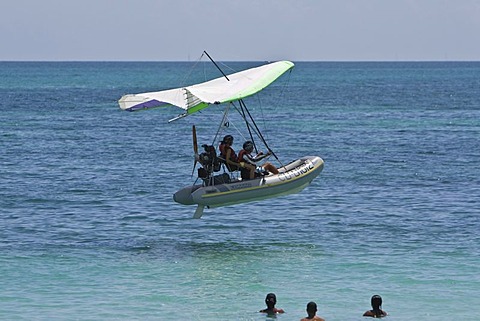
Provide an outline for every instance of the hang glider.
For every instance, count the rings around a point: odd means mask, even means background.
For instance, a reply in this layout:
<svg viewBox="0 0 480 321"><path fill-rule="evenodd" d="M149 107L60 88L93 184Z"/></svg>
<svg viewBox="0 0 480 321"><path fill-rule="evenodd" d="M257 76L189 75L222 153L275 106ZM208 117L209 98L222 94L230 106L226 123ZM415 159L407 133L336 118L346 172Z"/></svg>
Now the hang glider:
<svg viewBox="0 0 480 321"><path fill-rule="evenodd" d="M173 195L173 199L178 203L186 205L198 205L193 218L200 218L203 214L204 208L224 206L266 199L300 192L306 187L320 174L324 166L323 160L317 156L304 156L284 165L270 148L248 109L243 99L259 92L268 86L283 74L293 68L294 64L289 61L279 61L227 75L226 76L209 55L205 52L215 65L222 72L223 76L209 81L189 86L154 92L124 95L119 101L120 108L127 111L136 111L161 107L175 106L183 110L182 114L172 120L187 116L203 109L213 104L225 104L224 117L214 140L218 137L223 127L231 104L237 110L245 122L250 138L249 143L255 146L254 133L268 150L267 156L272 154L281 166L277 168L248 165L241 158L235 159L234 168L227 166L227 158L223 155L217 155L214 145L202 145L204 152L199 153L195 126L192 127L194 157L194 171L199 163L197 179L193 185L189 185L179 190ZM253 152L252 146L248 152ZM201 184L195 184L199 179Z"/></svg>
<svg viewBox="0 0 480 321"><path fill-rule="evenodd" d="M293 63L289 61L278 61L261 66L249 69L205 82L185 87L153 92L125 95L119 101L120 108L127 111L136 111L160 107L177 106L185 111L175 119L189 115L201 110L212 104L221 104L240 100L256 93L262 90L273 82L284 73L294 67Z"/></svg>

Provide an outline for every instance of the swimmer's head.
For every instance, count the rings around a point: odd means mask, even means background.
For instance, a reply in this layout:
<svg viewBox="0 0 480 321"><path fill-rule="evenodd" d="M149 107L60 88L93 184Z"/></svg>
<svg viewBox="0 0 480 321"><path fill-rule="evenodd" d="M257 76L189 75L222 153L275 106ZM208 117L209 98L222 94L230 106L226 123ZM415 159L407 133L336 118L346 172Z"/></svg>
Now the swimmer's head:
<svg viewBox="0 0 480 321"><path fill-rule="evenodd" d="M380 308L380 307L382 304L382 298L378 295L374 295L373 297L372 295L371 302L372 308L376 309Z"/></svg>
<svg viewBox="0 0 480 321"><path fill-rule="evenodd" d="M306 309L307 313L310 314L314 315L317 311L317 304L314 302L312 301L308 303Z"/></svg>
<svg viewBox="0 0 480 321"><path fill-rule="evenodd" d="M265 302L268 307L274 307L276 303L276 295L273 293L268 293L265 299Z"/></svg>

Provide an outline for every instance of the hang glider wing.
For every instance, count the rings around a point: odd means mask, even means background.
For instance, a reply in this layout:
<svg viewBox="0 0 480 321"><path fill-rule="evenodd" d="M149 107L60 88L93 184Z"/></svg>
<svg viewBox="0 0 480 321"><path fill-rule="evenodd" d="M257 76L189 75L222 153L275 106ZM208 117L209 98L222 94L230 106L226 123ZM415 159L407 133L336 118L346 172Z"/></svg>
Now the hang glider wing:
<svg viewBox="0 0 480 321"><path fill-rule="evenodd" d="M205 108L212 104L220 104L239 100L252 95L262 90L273 82L284 73L294 67L293 63L289 61L279 61L227 75L228 80L224 77L217 78L209 81L194 85L185 87L153 92L125 95L119 101L120 108L129 111L135 111L160 107L175 106L184 110L183 116L189 115Z"/></svg>

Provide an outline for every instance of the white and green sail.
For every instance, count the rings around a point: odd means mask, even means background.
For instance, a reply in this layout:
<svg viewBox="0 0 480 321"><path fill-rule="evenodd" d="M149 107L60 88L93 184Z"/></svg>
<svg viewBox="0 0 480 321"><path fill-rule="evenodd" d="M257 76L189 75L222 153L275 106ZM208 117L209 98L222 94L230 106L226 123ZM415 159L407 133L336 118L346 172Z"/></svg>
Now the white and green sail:
<svg viewBox="0 0 480 321"><path fill-rule="evenodd" d="M217 78L212 80L195 85L155 92L125 95L119 101L120 108L129 111L135 111L160 107L175 106L184 110L183 117L201 110L207 107L211 104L217 104L226 103L239 100L252 95L262 90L273 82L284 73L295 66L291 61L279 61L228 75L228 79L224 77Z"/></svg>

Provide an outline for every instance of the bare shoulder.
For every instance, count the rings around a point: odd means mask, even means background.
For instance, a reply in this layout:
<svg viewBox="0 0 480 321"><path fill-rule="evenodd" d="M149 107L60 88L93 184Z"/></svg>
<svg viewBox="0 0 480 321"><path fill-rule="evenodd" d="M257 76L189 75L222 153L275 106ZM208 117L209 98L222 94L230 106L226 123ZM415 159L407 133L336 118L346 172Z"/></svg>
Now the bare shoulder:
<svg viewBox="0 0 480 321"><path fill-rule="evenodd" d="M263 309L258 312L262 313L272 313L279 314L284 313L286 312L282 309L274 308L273 311L268 309Z"/></svg>
<svg viewBox="0 0 480 321"><path fill-rule="evenodd" d="M366 311L363 315L363 316L368 317L375 317L375 313L373 311L369 310L370 311ZM388 315L386 311L382 310L381 309L381 313L383 317Z"/></svg>

